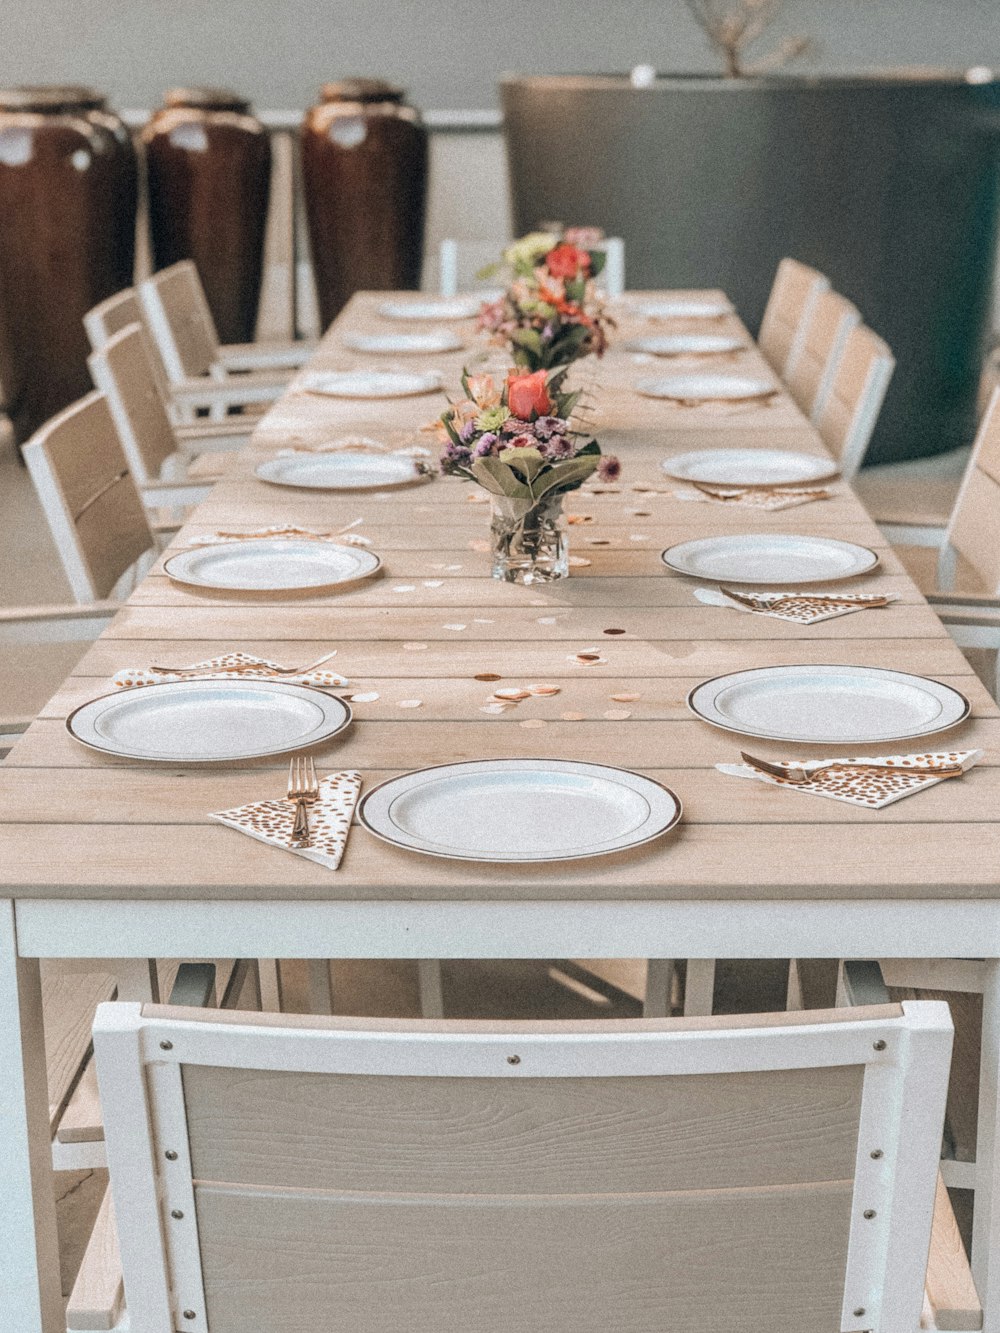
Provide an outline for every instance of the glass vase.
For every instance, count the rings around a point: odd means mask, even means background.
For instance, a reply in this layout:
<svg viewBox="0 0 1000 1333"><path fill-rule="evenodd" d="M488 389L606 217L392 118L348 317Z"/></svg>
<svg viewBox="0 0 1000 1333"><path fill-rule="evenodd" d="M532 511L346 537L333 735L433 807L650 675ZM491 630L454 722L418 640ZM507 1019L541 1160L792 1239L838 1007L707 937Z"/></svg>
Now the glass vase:
<svg viewBox="0 0 1000 1333"><path fill-rule="evenodd" d="M563 524L562 495L550 495L533 504L495 494L492 498L492 575L495 579L528 585L552 581L569 576L568 544Z"/></svg>

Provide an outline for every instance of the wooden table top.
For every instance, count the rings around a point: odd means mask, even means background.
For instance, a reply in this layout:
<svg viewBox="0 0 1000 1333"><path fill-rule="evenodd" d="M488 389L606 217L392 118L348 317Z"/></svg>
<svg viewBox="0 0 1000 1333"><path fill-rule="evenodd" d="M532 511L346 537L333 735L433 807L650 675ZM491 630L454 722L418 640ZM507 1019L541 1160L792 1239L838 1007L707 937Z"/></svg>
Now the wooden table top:
<svg viewBox="0 0 1000 1333"><path fill-rule="evenodd" d="M659 465L667 455L705 446L784 447L822 454L823 444L787 394L770 403L683 408L637 395L631 386L642 376L709 368L770 374L755 347L726 360L638 363L623 345L630 336L669 328L625 315L605 360L577 368L574 382L586 384L603 449L620 455L625 468L617 487L596 492L591 484L567 497L571 555L581 559L570 579L537 588L498 583L489 577L488 510L472 486L447 477L396 492L337 495L272 487L253 478L254 465L277 448L355 432L438 449L433 435L421 431L444 407L439 394L384 402L339 401L292 389L261 421L253 442L178 534L172 552L199 534L285 523L336 531L354 522L384 559L384 576L331 596L252 601L179 589L156 566L0 768L0 891L12 897L351 900L603 900L995 897L1000 873L1000 713L849 488L837 479L834 498L775 513L676 500ZM623 855L558 865L496 867L440 861L389 847L356 827L337 873L268 847L208 820L208 812L285 794L286 759L208 766L142 765L103 756L73 741L64 718L78 704L108 690L113 671L154 662L190 663L234 647L290 663L309 661L333 647L350 692L378 692L378 701L354 704L355 726L315 753L320 770L361 769L366 789L398 771L471 758L531 756L596 761L641 771L673 788L685 803L684 821L673 834ZM827 662L901 669L931 675L962 690L973 702L973 718L931 745L986 749L986 760L969 774L876 812L724 775L713 765L737 760L744 740L694 719L685 706L686 691L705 678L754 666ZM830 535L878 549L882 561L875 574L840 586L899 593L897 604L807 627L699 604L692 595L698 584L663 567L660 551L685 538L766 530ZM383 295L355 297L317 351L312 368L348 368L372 361L342 347L343 331L394 327L376 313ZM561 691L494 716L481 711L495 685L474 679L495 672L506 686L549 681ZM461 366L480 350L469 323L469 348L446 357L406 358L406 365L440 368L454 396ZM684 323L684 330L744 331L736 317ZM765 757L786 758L804 749L753 739L751 748ZM583 668L573 655L597 645L604 661Z"/></svg>

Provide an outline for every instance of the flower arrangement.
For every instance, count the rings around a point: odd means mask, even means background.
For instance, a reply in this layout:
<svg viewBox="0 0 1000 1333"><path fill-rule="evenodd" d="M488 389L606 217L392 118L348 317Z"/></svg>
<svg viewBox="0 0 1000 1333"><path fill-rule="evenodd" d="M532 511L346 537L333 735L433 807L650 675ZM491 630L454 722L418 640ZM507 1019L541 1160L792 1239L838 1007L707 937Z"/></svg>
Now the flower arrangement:
<svg viewBox="0 0 1000 1333"><path fill-rule="evenodd" d="M607 330L614 324L594 297L593 280L604 268L605 254L594 247L601 234L593 228L576 228L561 233L535 232L520 238L504 250L502 263L483 270L482 277L505 271L509 284L501 299L483 305L478 326L491 334L494 342L510 345L514 363L532 371L563 366L591 353L601 357L607 345Z"/></svg>
<svg viewBox="0 0 1000 1333"><path fill-rule="evenodd" d="M492 504L493 577L513 582L532 583L567 577L570 568L561 520L563 495L579 487L593 473L610 482L620 474L620 463L613 455L602 456L598 441L570 428L569 420L581 393L564 391L565 368L555 371L512 370L501 385L490 374L470 375L466 370L461 378L465 399L451 404L440 419L446 439L441 460L442 472L473 480L490 493Z"/></svg>

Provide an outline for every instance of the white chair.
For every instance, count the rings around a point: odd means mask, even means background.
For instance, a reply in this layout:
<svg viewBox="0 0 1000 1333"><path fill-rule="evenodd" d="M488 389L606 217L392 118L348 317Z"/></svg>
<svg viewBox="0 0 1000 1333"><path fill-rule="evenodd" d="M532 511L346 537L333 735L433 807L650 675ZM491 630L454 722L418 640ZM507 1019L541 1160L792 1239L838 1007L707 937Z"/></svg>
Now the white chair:
<svg viewBox="0 0 1000 1333"><path fill-rule="evenodd" d="M928 1327L975 1327L977 1299L965 1266L960 1287L939 1281L941 1239L954 1244L954 1223L937 1184L937 1160L951 1043L951 1023L944 1005L911 1003L870 1009L702 1020L487 1024L244 1015L122 1004L100 1006L94 1036L128 1327L146 1333L293 1328L298 1333L506 1333L510 1331L752 1329L915 1331L936 1291L957 1295ZM80 1271L84 1288L117 1293L109 1247Z"/></svg>
<svg viewBox="0 0 1000 1333"><path fill-rule="evenodd" d="M221 382L239 372L241 380L261 384L286 382L290 374L305 363L315 350L315 344L304 342L221 345L196 267L191 260L183 260L158 272L140 284L139 293L150 329L159 349L170 383L180 383L186 378L208 375Z"/></svg>
<svg viewBox="0 0 1000 1333"><path fill-rule="evenodd" d="M233 429L233 412L248 413L268 407L284 388L286 381L283 376L276 382L270 377L262 384L249 376L233 377L230 381L211 379L201 373L173 378L169 375L150 321L135 289L127 288L100 303L85 314L83 321L92 349L99 352L113 335L138 322L146 333L151 355L151 364L158 388L168 407L172 419L210 437L213 429Z"/></svg>
<svg viewBox="0 0 1000 1333"><path fill-rule="evenodd" d="M785 376L785 383L795 401L815 425L829 397L850 331L862 322L858 308L831 288L818 295L807 323L801 353Z"/></svg>
<svg viewBox="0 0 1000 1333"><path fill-rule="evenodd" d="M205 452L232 451L245 445L250 437L245 433L213 433L208 439L199 431L173 425L157 386L151 363L153 354L141 325L134 324L111 336L100 351L92 353L87 362L96 386L105 394L130 470L147 506L189 506L202 500L211 489L202 479L212 474L202 467L197 480L189 479L187 472L191 457ZM212 465L212 458L202 460Z"/></svg>
<svg viewBox="0 0 1000 1333"><path fill-rule="evenodd" d="M444 238L440 243L438 255L438 287L441 295L451 297L463 292L475 292L477 288L496 288L495 280L477 278L479 271L496 261L496 245L494 241L460 243L453 238ZM592 247L603 250L606 256L604 268L598 279L598 284L608 300L623 296L625 289L625 246L622 238L609 236Z"/></svg>
<svg viewBox="0 0 1000 1333"><path fill-rule="evenodd" d="M793 371L804 345L806 333L815 303L821 293L830 289L829 280L819 271L791 258L784 258L779 262L759 331L758 343L765 357L778 375L785 380Z"/></svg>
<svg viewBox="0 0 1000 1333"><path fill-rule="evenodd" d="M866 326L858 325L848 333L836 372L815 423L822 438L839 463L842 475L849 480L855 475L862 463L895 367L895 360L887 344Z"/></svg>

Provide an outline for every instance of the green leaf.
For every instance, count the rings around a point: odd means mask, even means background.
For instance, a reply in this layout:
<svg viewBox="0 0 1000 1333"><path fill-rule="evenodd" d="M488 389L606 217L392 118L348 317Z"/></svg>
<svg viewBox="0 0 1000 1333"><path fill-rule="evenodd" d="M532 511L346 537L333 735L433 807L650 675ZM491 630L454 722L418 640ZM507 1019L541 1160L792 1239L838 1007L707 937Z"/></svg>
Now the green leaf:
<svg viewBox="0 0 1000 1333"><path fill-rule="evenodd" d="M527 447L515 449L508 448L501 451L499 455L499 461L507 465L514 473L523 478L530 485L546 462L539 450Z"/></svg>
<svg viewBox="0 0 1000 1333"><path fill-rule="evenodd" d="M555 491L566 491L577 488L597 469L598 456L577 456L576 458L553 464L550 470L533 488L535 496L539 498L543 495Z"/></svg>
<svg viewBox="0 0 1000 1333"><path fill-rule="evenodd" d="M516 329L511 335L512 342L521 347L538 354L542 352L542 344L540 334L535 329Z"/></svg>
<svg viewBox="0 0 1000 1333"><path fill-rule="evenodd" d="M502 267L501 263L494 261L480 269L476 274L477 280L487 280L499 273Z"/></svg>
<svg viewBox="0 0 1000 1333"><path fill-rule="evenodd" d="M498 458L487 457L473 460L469 469L477 481L489 492L511 498L531 498L532 493L528 486L519 481L509 467Z"/></svg>
<svg viewBox="0 0 1000 1333"><path fill-rule="evenodd" d="M607 257L605 250L594 250L589 252L591 263L590 273L594 277L598 276L604 269L606 265Z"/></svg>

